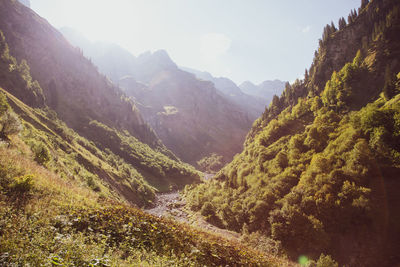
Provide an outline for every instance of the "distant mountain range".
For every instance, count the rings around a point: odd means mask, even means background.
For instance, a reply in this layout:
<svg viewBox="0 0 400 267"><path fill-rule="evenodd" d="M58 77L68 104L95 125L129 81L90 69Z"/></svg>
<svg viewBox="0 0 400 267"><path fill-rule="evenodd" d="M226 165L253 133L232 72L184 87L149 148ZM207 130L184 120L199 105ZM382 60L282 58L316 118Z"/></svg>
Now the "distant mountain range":
<svg viewBox="0 0 400 267"><path fill-rule="evenodd" d="M263 82L258 85L256 85L249 81L246 81L239 85L239 87L243 92L248 94L251 95L257 96L263 99L269 104L271 101L274 95L280 96L283 91L287 82L278 80L276 79L277 80L270 81L268 80Z"/></svg>
<svg viewBox="0 0 400 267"><path fill-rule="evenodd" d="M252 123L265 109L265 103L259 98L245 94L231 81L225 78L198 79L192 74L178 67L170 58L166 51L160 50L153 53L147 52L136 57L117 45L101 43L92 43L72 29L64 28L61 30L65 37L75 46L80 47L85 55L92 60L95 65L116 84L122 88L126 94L134 100L146 120L156 132L165 145L186 162L193 163L212 153L216 153L228 160L241 150L245 136Z"/></svg>
<svg viewBox="0 0 400 267"><path fill-rule="evenodd" d="M208 73L185 67L180 68L186 71L192 73L199 79L207 81L211 81L217 89L225 95L225 97L229 99L238 105L243 109L246 110L253 120L259 116L265 109L268 104L267 100L263 98L253 94L246 93L240 88L231 80L227 78L223 77L215 77Z"/></svg>

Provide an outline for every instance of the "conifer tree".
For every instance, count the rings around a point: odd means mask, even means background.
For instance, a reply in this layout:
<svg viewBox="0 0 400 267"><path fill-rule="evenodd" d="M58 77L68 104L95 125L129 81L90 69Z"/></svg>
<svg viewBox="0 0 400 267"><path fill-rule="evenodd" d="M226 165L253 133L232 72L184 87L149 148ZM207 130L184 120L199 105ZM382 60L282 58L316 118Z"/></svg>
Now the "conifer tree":
<svg viewBox="0 0 400 267"><path fill-rule="evenodd" d="M387 65L385 71L384 81L384 85L383 92L386 99L391 99L395 94L396 89L395 84L391 70L389 65Z"/></svg>
<svg viewBox="0 0 400 267"><path fill-rule="evenodd" d="M337 31L337 29L333 21L331 21L330 31L331 29L330 33L333 33Z"/></svg>
<svg viewBox="0 0 400 267"><path fill-rule="evenodd" d="M341 30L347 25L346 21L342 16L339 20L338 24L339 26L339 30Z"/></svg>
<svg viewBox="0 0 400 267"><path fill-rule="evenodd" d="M363 9L368 5L369 1L370 0L361 0L361 11Z"/></svg>

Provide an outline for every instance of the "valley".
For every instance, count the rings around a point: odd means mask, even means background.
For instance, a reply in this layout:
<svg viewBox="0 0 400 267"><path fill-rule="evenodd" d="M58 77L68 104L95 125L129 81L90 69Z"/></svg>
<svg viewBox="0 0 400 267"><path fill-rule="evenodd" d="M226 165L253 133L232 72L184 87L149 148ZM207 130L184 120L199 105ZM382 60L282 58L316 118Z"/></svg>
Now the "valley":
<svg viewBox="0 0 400 267"><path fill-rule="evenodd" d="M198 46L198 67L208 64L210 72L179 65L185 60L176 52L184 47L179 42L165 49L155 49L147 43L146 51L135 55L127 40L143 45L139 32L148 30L131 23L124 45L112 42L94 41L74 28L53 26L54 16L44 17L36 13L37 7L54 8L50 2L0 0L0 266L307 266L326 267L349 266L396 266L399 262L400 219L398 214L400 182L400 4L394 0L365 0L347 16L325 26L310 66L306 68L304 74L291 82L272 78L268 73L256 82L239 78L238 69L247 74L246 67L258 64L249 46L264 38L242 39L220 33L204 34L195 42ZM179 16L162 17L175 8L172 1L162 9L145 9L154 2L130 3L140 10L154 14L150 21L158 22L157 27L147 25L155 37L158 27L167 25ZM270 72L291 66L287 59L276 62L271 55L264 68ZM296 29L305 41L315 26ZM191 46L198 25L187 33L185 46ZM177 28L183 32L195 24L195 17ZM150 19L131 11L143 25ZM93 10L92 20L105 3L98 3ZM246 14L248 8L256 14L255 8L245 5L239 10ZM228 28L239 28L241 15ZM269 17L263 14L254 21L260 23ZM163 33L151 42L160 45ZM234 62L232 55L245 50ZM170 43L177 38L171 29ZM83 30L90 24L79 23ZM80 12L88 3L80 3ZM129 17L120 16L125 23Z"/></svg>
<svg viewBox="0 0 400 267"><path fill-rule="evenodd" d="M240 242L240 234L235 232L220 228L208 222L203 218L201 214L192 212L186 208L186 203L184 194L180 191L172 191L174 192L156 194L154 202L154 206L148 209L144 209L144 211L150 214L160 218L171 218L176 221L183 223L188 224L207 232L218 235L230 240L235 240L236 242ZM209 174L205 173L203 177L206 180L212 179L213 174Z"/></svg>

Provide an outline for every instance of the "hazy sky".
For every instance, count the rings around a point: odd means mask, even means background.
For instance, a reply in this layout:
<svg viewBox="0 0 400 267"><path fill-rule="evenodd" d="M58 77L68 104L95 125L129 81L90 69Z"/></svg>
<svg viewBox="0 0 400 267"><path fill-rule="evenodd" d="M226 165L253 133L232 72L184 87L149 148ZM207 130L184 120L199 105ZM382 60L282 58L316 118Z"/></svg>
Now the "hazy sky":
<svg viewBox="0 0 400 267"><path fill-rule="evenodd" d="M264 80L277 78L292 81L304 74L304 69L310 65L324 26L332 21L336 23L341 16L346 18L351 9L359 7L361 0L31 0L31 8L57 28L68 26L74 28L93 41L106 41L116 43L131 51L135 56L147 50L165 49L178 65L210 72L215 76L226 76L238 83L248 80L258 83Z"/></svg>

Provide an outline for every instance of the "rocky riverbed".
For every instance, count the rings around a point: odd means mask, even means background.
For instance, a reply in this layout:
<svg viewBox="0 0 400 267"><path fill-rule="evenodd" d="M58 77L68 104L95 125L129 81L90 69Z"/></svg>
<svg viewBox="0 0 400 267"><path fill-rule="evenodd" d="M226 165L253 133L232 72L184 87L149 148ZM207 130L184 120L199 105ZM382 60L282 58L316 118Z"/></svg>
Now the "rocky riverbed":
<svg viewBox="0 0 400 267"><path fill-rule="evenodd" d="M147 212L155 216L160 217L165 217L174 219L178 221L187 223L200 228L204 230L222 235L227 238L236 239L240 237L239 233L234 232L223 229L218 228L204 220L204 219L200 214L189 212L189 213L185 210L185 206L186 202L178 190L173 192L165 193L161 193L156 195L155 203L155 207L145 210ZM213 178L214 174L204 174L204 180L209 180Z"/></svg>

